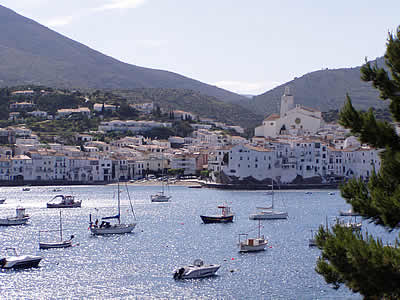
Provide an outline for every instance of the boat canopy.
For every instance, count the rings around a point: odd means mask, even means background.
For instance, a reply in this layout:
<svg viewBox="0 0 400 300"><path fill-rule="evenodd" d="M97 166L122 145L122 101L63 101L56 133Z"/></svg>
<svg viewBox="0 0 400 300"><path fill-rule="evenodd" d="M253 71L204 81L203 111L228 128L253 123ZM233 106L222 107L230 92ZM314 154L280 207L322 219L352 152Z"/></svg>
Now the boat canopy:
<svg viewBox="0 0 400 300"><path fill-rule="evenodd" d="M102 217L102 220L111 219L119 219L120 218L120 214L116 214L118 215L106 217Z"/></svg>

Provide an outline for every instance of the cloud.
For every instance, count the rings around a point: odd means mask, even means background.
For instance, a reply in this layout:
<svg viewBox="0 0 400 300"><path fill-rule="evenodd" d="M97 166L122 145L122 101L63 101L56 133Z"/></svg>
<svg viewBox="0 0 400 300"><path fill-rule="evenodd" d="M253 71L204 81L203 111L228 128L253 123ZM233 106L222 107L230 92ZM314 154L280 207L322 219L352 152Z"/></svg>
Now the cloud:
<svg viewBox="0 0 400 300"><path fill-rule="evenodd" d="M61 17L56 17L47 21L44 22L44 25L48 27L58 27L67 25L71 23L76 17L77 16L59 16Z"/></svg>
<svg viewBox="0 0 400 300"><path fill-rule="evenodd" d="M248 95L258 95L263 93L281 84L280 82L269 81L257 82L230 81L218 81L213 84L219 87L239 94Z"/></svg>
<svg viewBox="0 0 400 300"><path fill-rule="evenodd" d="M110 0L109 3L103 5L95 9L97 11L102 11L116 9L124 9L135 8L145 3L148 0Z"/></svg>

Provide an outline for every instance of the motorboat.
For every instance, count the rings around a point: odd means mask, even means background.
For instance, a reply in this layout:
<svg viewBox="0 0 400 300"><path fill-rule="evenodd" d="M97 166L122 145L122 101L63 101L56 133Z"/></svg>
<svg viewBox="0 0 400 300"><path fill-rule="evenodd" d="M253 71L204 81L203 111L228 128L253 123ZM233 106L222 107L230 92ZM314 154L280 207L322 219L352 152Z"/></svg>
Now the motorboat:
<svg viewBox="0 0 400 300"><path fill-rule="evenodd" d="M26 187L22 188L22 191L30 191L30 188L29 187Z"/></svg>
<svg viewBox="0 0 400 300"><path fill-rule="evenodd" d="M275 209L274 208L275 197L273 179L271 179L271 190L268 195L271 195L271 205L267 207L257 207L257 211L249 216L250 221L251 220L264 220L283 219L287 219L288 217L288 213L284 211L279 211Z"/></svg>
<svg viewBox="0 0 400 300"><path fill-rule="evenodd" d="M51 191L56 192L60 192L63 190L60 188L55 188Z"/></svg>
<svg viewBox="0 0 400 300"><path fill-rule="evenodd" d="M233 219L234 215L231 210L231 208L227 205L219 205L218 208L221 209L221 214L219 215L212 215L208 216L202 215L200 217L205 224L212 223L224 223L233 222Z"/></svg>
<svg viewBox="0 0 400 300"><path fill-rule="evenodd" d="M0 204L3 204L6 200L6 198L0 198Z"/></svg>
<svg viewBox="0 0 400 300"><path fill-rule="evenodd" d="M220 267L220 265L216 264L204 264L202 260L200 259L196 259L193 263L192 265L185 266L175 270L174 273L173 277L177 280L182 279L189 279L202 278L212 276L217 272Z"/></svg>
<svg viewBox="0 0 400 300"><path fill-rule="evenodd" d="M16 216L12 217L0 218L0 226L5 226L22 225L26 224L30 218L30 216L26 214L25 213L25 208L21 207L17 207L16 210Z"/></svg>
<svg viewBox="0 0 400 300"><path fill-rule="evenodd" d="M340 210L339 213L340 216L359 216L359 214L355 212L351 209L350 209L346 211L344 211Z"/></svg>
<svg viewBox="0 0 400 300"><path fill-rule="evenodd" d="M42 259L42 257L41 256L29 255L18 255L16 249L12 247L6 247L5 250L7 254L6 256L1 258L0 261L0 268L7 269L16 269L23 268L38 267L39 264Z"/></svg>
<svg viewBox="0 0 400 300"><path fill-rule="evenodd" d="M316 241L315 234L312 229L311 231L311 237L309 239L309 247L316 247L317 245Z"/></svg>
<svg viewBox="0 0 400 300"><path fill-rule="evenodd" d="M258 231L258 236L255 238L248 238L248 233L245 233L239 234L239 252L254 252L261 251L265 250L266 246L267 246L268 242L263 235L260 234L261 225L259 220Z"/></svg>
<svg viewBox="0 0 400 300"><path fill-rule="evenodd" d="M101 218L101 223L99 224L98 218L94 223L92 220L92 214L89 215L89 229L93 235L99 235L120 234L131 233L137 224L136 222L128 224L121 223L120 195L119 182L118 185L117 200L118 206L118 214L114 216L105 217ZM129 197L129 199L132 213L135 218L132 204ZM116 218L117 222L113 224L107 220L111 220ZM129 196L128 188L127 191Z"/></svg>
<svg viewBox="0 0 400 300"><path fill-rule="evenodd" d="M60 248L64 248L71 247L72 245L72 239L75 237L72 234L68 240L64 240L63 237L62 218L61 209L60 212L60 225L59 230L57 230L39 231L39 248L42 249ZM59 241L55 241L45 242L41 240L41 234L48 232L55 232L53 231L59 232L60 236L60 240Z"/></svg>
<svg viewBox="0 0 400 300"><path fill-rule="evenodd" d="M354 216L354 221L349 220L347 221L340 219L336 218L338 219L336 221L337 225L342 226L342 227L351 229L353 231L360 231L362 228L362 222L358 222L356 218L356 216Z"/></svg>
<svg viewBox="0 0 400 300"><path fill-rule="evenodd" d="M75 200L75 196L71 195L65 195L59 194L61 195L57 195L50 200L47 204L47 208L76 208L81 207L82 200Z"/></svg>

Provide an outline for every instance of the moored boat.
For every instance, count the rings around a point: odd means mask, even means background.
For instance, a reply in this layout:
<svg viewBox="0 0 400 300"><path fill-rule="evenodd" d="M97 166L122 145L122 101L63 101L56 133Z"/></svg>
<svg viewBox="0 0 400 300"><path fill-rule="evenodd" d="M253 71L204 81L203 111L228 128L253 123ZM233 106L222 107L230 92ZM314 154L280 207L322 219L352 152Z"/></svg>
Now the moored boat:
<svg viewBox="0 0 400 300"><path fill-rule="evenodd" d="M76 208L81 207L82 200L75 200L75 196L69 195L57 195L51 199L47 204L47 208Z"/></svg>
<svg viewBox="0 0 400 300"><path fill-rule="evenodd" d="M1 198L0 200L0 204L3 204L6 200L6 198Z"/></svg>
<svg viewBox="0 0 400 300"><path fill-rule="evenodd" d="M7 269L16 269L23 268L38 267L39 264L42 259L42 257L41 256L29 255L18 255L15 248L9 247L4 249L7 253L8 254L6 256L1 258L0 261L0 268Z"/></svg>
<svg viewBox="0 0 400 300"><path fill-rule="evenodd" d="M229 206L225 205L221 205L217 207L221 209L221 214L219 215L212 215L208 216L202 215L200 217L205 224L212 223L224 223L233 222L233 219L234 215L231 211L231 209Z"/></svg>
<svg viewBox="0 0 400 300"><path fill-rule="evenodd" d="M268 242L263 235L262 236L260 231L261 227L261 224L259 220L258 231L258 236L255 238L248 238L248 234L246 233L239 234L239 252L251 252L264 251L268 243ZM240 239L244 236L244 240Z"/></svg>
<svg viewBox="0 0 400 300"><path fill-rule="evenodd" d="M93 235L101 235L118 234L131 233L136 226L137 223L123 224L121 221L120 195L119 183L118 184L117 198L118 206L118 214L114 216L107 217L103 217L100 225L97 220L92 223L92 214L89 215L89 229ZM111 220L116 218L117 223L112 224L107 220ZM135 217L131 201L130 203L133 216ZM128 193L128 188L127 191ZM130 197L129 200L130 202Z"/></svg>
<svg viewBox="0 0 400 300"><path fill-rule="evenodd" d="M350 209L346 211L340 210L339 213L340 216L359 216L359 214L355 212L351 209Z"/></svg>
<svg viewBox="0 0 400 300"><path fill-rule="evenodd" d="M193 264L176 269L173 276L175 280L184 279L189 279L202 278L212 276L217 272L220 267L220 265L216 264L207 264L205 265L201 259L196 259Z"/></svg>
<svg viewBox="0 0 400 300"><path fill-rule="evenodd" d="M30 218L30 216L26 214L25 213L25 208L21 207L17 207L16 210L16 215L17 216L13 217L0 218L0 226L5 226L22 225L26 224Z"/></svg>
<svg viewBox="0 0 400 300"><path fill-rule="evenodd" d="M72 234L68 240L64 240L63 237L62 218L61 209L60 211L60 225L59 230L39 231L39 248L42 249L62 248L72 247L72 239L75 237ZM55 232L53 231L58 231L60 235L60 240L58 241L43 242L41 239L41 233L48 232Z"/></svg>

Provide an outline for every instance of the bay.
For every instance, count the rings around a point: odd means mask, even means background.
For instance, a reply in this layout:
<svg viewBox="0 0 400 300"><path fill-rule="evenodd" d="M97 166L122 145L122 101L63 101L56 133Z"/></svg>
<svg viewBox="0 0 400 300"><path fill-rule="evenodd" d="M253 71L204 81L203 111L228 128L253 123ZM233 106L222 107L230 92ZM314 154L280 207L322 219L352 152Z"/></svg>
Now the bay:
<svg viewBox="0 0 400 300"><path fill-rule="evenodd" d="M82 208L63 209L63 224L65 237L74 233L76 246L66 249L38 250L38 230L58 229L58 209L46 209L46 203L57 194L53 192L53 187L31 187L31 191L23 192L21 187L5 187L0 190L0 195L7 198L6 203L0 206L0 216L14 215L16 205L23 205L31 218L28 226L0 227L0 250L12 246L27 254L39 254L44 257L39 268L19 271L0 271L0 294L2 299L119 299L123 298L204 299L361 299L360 295L354 294L345 287L334 291L314 269L321 250L307 247L311 229L316 230L320 224L324 224L327 216L330 223L340 210L349 208L337 191L315 190L308 194L301 190L291 191L280 191L276 193L276 206L288 209L289 220L262 221L262 233L269 239L269 246L265 252L240 254L237 245L239 233L250 232L254 237L257 233L258 222L249 220L249 215L255 211L257 206L265 206L270 197L263 191L233 191L206 189L192 189L182 186L170 186L172 198L171 203L150 203L150 195L158 191L160 187L128 185L138 222L133 234L94 237L88 232L89 212L100 217L116 213L115 185L102 186L84 186L62 187L62 193L71 194L82 200ZM199 280L175 281L172 276L174 268L192 263L195 258L202 258L205 263L222 264L217 276ZM236 215L233 224L202 224L199 214L216 214L218 204L228 202ZM123 185L121 193L123 220L128 222L132 219L126 190ZM387 241L393 239L393 235L363 221L363 230L380 236Z"/></svg>

